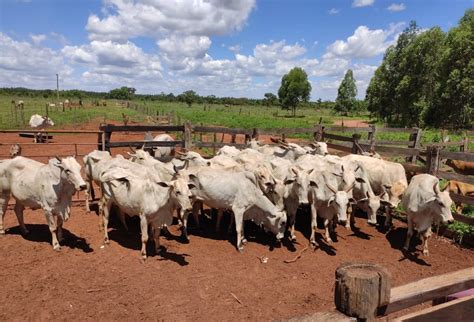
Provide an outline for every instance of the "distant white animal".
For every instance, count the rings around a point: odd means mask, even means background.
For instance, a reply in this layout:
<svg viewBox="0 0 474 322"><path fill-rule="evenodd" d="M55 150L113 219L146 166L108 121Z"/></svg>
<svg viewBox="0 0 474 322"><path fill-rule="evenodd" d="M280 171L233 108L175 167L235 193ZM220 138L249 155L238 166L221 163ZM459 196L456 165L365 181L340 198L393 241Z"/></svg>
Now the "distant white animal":
<svg viewBox="0 0 474 322"><path fill-rule="evenodd" d="M149 149L151 155L157 158L174 156L175 152L175 147L154 147L150 149ZM170 135L166 134L159 134L152 139L152 141L161 141L170 142L175 141ZM145 140L150 140L152 136L150 132L145 133Z"/></svg>
<svg viewBox="0 0 474 322"><path fill-rule="evenodd" d="M404 250L408 250L414 227L421 235L423 243L423 254L428 256L428 240L431 235L431 228L432 224L441 222L445 223L454 221L451 211L451 206L453 202L450 197L449 191L440 191L439 182L438 178L428 174L420 174L413 177L402 199L402 204L407 213L407 220L408 228L406 241L404 246Z"/></svg>
<svg viewBox="0 0 474 322"><path fill-rule="evenodd" d="M33 114L35 115L32 115L29 121L29 126L33 129L38 130L42 130L48 127L53 126L54 126L54 122L48 117L46 116L42 116L38 114ZM34 141L36 144L39 140L40 143L42 140L42 134L40 133L36 133L35 135Z"/></svg>
<svg viewBox="0 0 474 322"><path fill-rule="evenodd" d="M52 237L52 245L54 250L59 250L60 246L59 242L62 238L62 228L63 222L67 221L70 215L72 196L77 190L86 190L86 184L80 175L81 167L73 156L61 159L50 159L47 165L24 157L19 156L13 159L9 159L0 161L0 235L5 234L3 220L10 196L11 194L16 201L14 210L19 222L22 233L27 235L28 231L23 220L23 211L25 207L36 209L41 208L44 210L46 218Z"/></svg>
<svg viewBox="0 0 474 322"><path fill-rule="evenodd" d="M17 156L21 155L21 150L22 152L21 146L17 144L13 144L10 148L10 151L9 151L11 158L13 158Z"/></svg>

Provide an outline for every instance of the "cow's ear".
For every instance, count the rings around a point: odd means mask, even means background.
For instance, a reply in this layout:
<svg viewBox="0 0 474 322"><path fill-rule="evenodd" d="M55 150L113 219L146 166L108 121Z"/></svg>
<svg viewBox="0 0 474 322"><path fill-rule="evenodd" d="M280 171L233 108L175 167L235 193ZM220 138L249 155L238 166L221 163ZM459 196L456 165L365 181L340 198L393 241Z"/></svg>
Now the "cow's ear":
<svg viewBox="0 0 474 322"><path fill-rule="evenodd" d="M327 206L330 207L335 200L335 198L333 195L328 201L328 202Z"/></svg>
<svg viewBox="0 0 474 322"><path fill-rule="evenodd" d="M360 178L356 178L356 181L360 183L366 183L366 181L362 178L358 177Z"/></svg>
<svg viewBox="0 0 474 322"><path fill-rule="evenodd" d="M296 175L298 175L299 171L296 167L291 167L291 171Z"/></svg>
<svg viewBox="0 0 474 322"><path fill-rule="evenodd" d="M166 182L161 181L156 183L158 184L158 185L162 187L172 187L172 185L170 185L170 184Z"/></svg>
<svg viewBox="0 0 474 322"><path fill-rule="evenodd" d="M197 188L195 184L193 183L188 183L188 189L191 189L189 190Z"/></svg>
<svg viewBox="0 0 474 322"><path fill-rule="evenodd" d="M288 178L286 180L285 178L284 184L286 185L291 184L296 181L295 180L294 178Z"/></svg>

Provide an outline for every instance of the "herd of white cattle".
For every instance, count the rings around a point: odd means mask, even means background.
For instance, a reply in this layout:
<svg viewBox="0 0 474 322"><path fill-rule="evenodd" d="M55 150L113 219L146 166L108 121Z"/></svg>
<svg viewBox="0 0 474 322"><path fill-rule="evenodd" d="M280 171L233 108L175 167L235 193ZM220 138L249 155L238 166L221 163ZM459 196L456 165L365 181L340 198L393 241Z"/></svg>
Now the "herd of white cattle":
<svg viewBox="0 0 474 322"><path fill-rule="evenodd" d="M428 241L433 223L452 221L451 206L452 202L447 191L440 191L439 179L427 174L414 175L409 184L402 164L362 155L337 156L328 154L326 143L316 143L303 147L294 143L282 143L278 146L262 145L253 139L247 148L242 150L226 145L211 159L204 158L197 152L179 152L167 162L162 162L141 148L129 154L128 160L121 155L113 157L107 152L94 150L83 158L86 180L81 177L81 167L74 157L54 158L45 164L20 156L0 161L0 234L5 234L3 219L11 195L17 201L14 210L23 233L28 233L23 220L23 208L43 208L52 236L52 247L59 251L63 224L70 216L72 196L78 190L90 191L93 182L100 186L102 193L99 205L100 230L104 231L104 244L110 243L107 230L111 205L117 205L122 223L125 216L139 216L142 242L141 257L146 258L146 245L150 231L158 252L160 230L172 224L175 212L181 225L183 239L187 239L187 219L190 212L199 226L199 212L204 204L218 210L216 225L217 230L224 210L232 210L237 236L236 248L241 252L246 244L243 220L251 220L276 236L279 241L287 234L292 241L296 240L294 228L298 206L308 204L311 208L311 232L310 243L315 244L318 216L324 220L326 243L333 243L330 232L340 223L349 228L353 222L352 209L357 207L367 213L368 223L375 225L377 212L382 209L386 216L385 225L391 226L391 214L401 201L407 214L408 230L405 248L407 250L415 227L423 241L423 254L428 255ZM152 153L164 157L175 151L168 148L157 148Z"/></svg>

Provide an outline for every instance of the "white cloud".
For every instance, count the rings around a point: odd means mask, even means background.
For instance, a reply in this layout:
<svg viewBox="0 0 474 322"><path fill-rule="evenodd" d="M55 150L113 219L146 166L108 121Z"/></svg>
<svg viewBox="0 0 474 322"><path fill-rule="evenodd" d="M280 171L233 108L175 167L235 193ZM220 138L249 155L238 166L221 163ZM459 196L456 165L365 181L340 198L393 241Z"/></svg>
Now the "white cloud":
<svg viewBox="0 0 474 322"><path fill-rule="evenodd" d="M51 32L50 35L50 37L54 39L56 41L61 45L64 46L68 44L69 44L69 42L65 36L59 33L53 32Z"/></svg>
<svg viewBox="0 0 474 322"><path fill-rule="evenodd" d="M396 4L397 3L392 3L391 5L387 7L387 10L394 12L397 12L402 11L406 9L406 7L404 3Z"/></svg>
<svg viewBox="0 0 474 322"><path fill-rule="evenodd" d="M383 53L389 46L395 42L398 33L404 25L404 23L399 23L397 24L391 24L387 30L378 29L374 30L369 29L367 26L359 26L350 37L348 37L346 41L342 40L337 40L327 47L327 51L322 58L340 57L365 58L376 56Z"/></svg>
<svg viewBox="0 0 474 322"><path fill-rule="evenodd" d="M362 7L369 6L373 5L373 4L375 0L354 0L352 4L352 7Z"/></svg>
<svg viewBox="0 0 474 322"><path fill-rule="evenodd" d="M236 54L240 52L242 49L241 45L232 45L234 46L229 46L228 49L232 52Z"/></svg>
<svg viewBox="0 0 474 322"><path fill-rule="evenodd" d="M333 15L335 15L339 13L340 11L340 10L335 8L331 8L328 12L328 14Z"/></svg>
<svg viewBox="0 0 474 322"><path fill-rule="evenodd" d="M255 5L255 0L230 1L218 0L196 0L192 2L181 0L146 0L139 2L132 0L107 0L107 9L103 18L93 14L89 16L86 28L91 40L108 40L123 41L132 37L147 36L158 39L163 35L174 34L197 35L202 36L221 35L241 29Z"/></svg>
<svg viewBox="0 0 474 322"><path fill-rule="evenodd" d="M42 34L30 34L30 38L31 38L34 44L38 45L43 41L46 39L46 35Z"/></svg>
<svg viewBox="0 0 474 322"><path fill-rule="evenodd" d="M65 64L61 54L49 48L43 47L38 44L34 44L27 42L16 41L0 31L0 86L21 86L35 88L53 87L55 83L56 73L67 76L72 74L73 69Z"/></svg>

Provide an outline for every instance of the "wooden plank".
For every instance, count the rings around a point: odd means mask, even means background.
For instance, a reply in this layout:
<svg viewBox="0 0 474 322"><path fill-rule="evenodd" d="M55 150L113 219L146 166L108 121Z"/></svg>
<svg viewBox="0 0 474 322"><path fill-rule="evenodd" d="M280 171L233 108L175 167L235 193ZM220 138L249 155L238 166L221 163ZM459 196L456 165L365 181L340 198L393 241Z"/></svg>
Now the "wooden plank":
<svg viewBox="0 0 474 322"><path fill-rule="evenodd" d="M474 162L474 153L462 152L454 152L446 151L442 150L440 153L440 157L443 159L449 159L465 161Z"/></svg>
<svg viewBox="0 0 474 322"><path fill-rule="evenodd" d="M342 144L339 144L327 143L328 148L329 148L345 152L351 153L352 149L352 144L349 145L351 146L346 146Z"/></svg>
<svg viewBox="0 0 474 322"><path fill-rule="evenodd" d="M437 175L440 179L441 178L448 180L453 180L460 181L465 183L472 184L474 185L474 177L470 176L467 176L451 172L439 171L438 171Z"/></svg>
<svg viewBox="0 0 474 322"><path fill-rule="evenodd" d="M435 321L450 321L454 320L459 321L472 321L474 316L474 295L466 296L466 297L451 301L405 315L393 320L396 321L408 321L412 322Z"/></svg>
<svg viewBox="0 0 474 322"><path fill-rule="evenodd" d="M435 146L445 147L458 146L462 146L464 145L464 141L459 141L461 142L450 142L434 143L430 143L430 145Z"/></svg>
<svg viewBox="0 0 474 322"><path fill-rule="evenodd" d="M327 139L331 139L346 142L353 142L353 141L352 137L347 137L339 135L329 133L325 132L324 134L324 138Z"/></svg>
<svg viewBox="0 0 474 322"><path fill-rule="evenodd" d="M313 134L314 130L314 128L284 128L276 129L266 128L264 129L259 129L259 134L273 135L292 134L305 134L305 133L309 134Z"/></svg>
<svg viewBox="0 0 474 322"><path fill-rule="evenodd" d="M324 131L343 132L353 133L364 132L370 132L372 128L368 127L347 127L335 126L333 127L326 127L325 126Z"/></svg>
<svg viewBox="0 0 474 322"><path fill-rule="evenodd" d="M405 141L387 140L376 140L375 144L376 143L378 145L401 145L406 146L411 142L409 141Z"/></svg>
<svg viewBox="0 0 474 322"><path fill-rule="evenodd" d="M472 288L474 288L474 267L469 268L449 273L426 278L400 286L392 288L391 291L390 301L388 305L379 308L379 314L387 314L401 310L445 295L454 293Z"/></svg>
<svg viewBox="0 0 474 322"><path fill-rule="evenodd" d="M184 141L131 141L127 142L112 142L108 143L108 147L112 148L123 147L131 147L140 148L145 144L146 147L155 147L159 146L164 147L173 147L178 146L183 147L184 145Z"/></svg>
<svg viewBox="0 0 474 322"><path fill-rule="evenodd" d="M159 131L167 131L171 132L176 131L184 131L184 126L180 126L158 125L126 125L128 126L107 124L100 127L100 131L111 132L136 132Z"/></svg>
<svg viewBox="0 0 474 322"><path fill-rule="evenodd" d="M450 194L450 195L453 201L455 202L467 204L474 204L474 196L464 196L459 194L451 193Z"/></svg>
<svg viewBox="0 0 474 322"><path fill-rule="evenodd" d="M426 168L421 166L419 166L409 163L403 163L402 165L405 169L407 171L418 173L426 173Z"/></svg>
<svg viewBox="0 0 474 322"><path fill-rule="evenodd" d="M236 134L249 134L253 133L251 129L242 129L230 128L220 127L200 126L194 126L193 131L196 132L215 133Z"/></svg>
<svg viewBox="0 0 474 322"><path fill-rule="evenodd" d="M474 217L470 217L455 213L453 213L453 218L457 221L473 226L474 226Z"/></svg>
<svg viewBox="0 0 474 322"><path fill-rule="evenodd" d="M382 146L376 145L375 150L379 153L389 154L394 155L411 156L415 155L418 156L423 153L418 149L410 148L392 147ZM361 144L361 145L365 150L369 146Z"/></svg>
<svg viewBox="0 0 474 322"><path fill-rule="evenodd" d="M409 134L413 133L413 129L411 128L385 128L381 127L383 128L377 128L377 131L380 132L390 132L401 133L405 133Z"/></svg>

